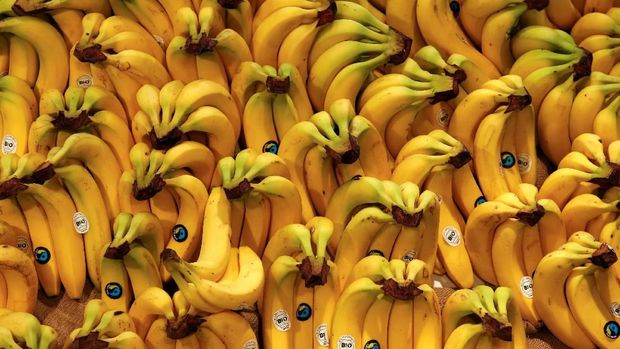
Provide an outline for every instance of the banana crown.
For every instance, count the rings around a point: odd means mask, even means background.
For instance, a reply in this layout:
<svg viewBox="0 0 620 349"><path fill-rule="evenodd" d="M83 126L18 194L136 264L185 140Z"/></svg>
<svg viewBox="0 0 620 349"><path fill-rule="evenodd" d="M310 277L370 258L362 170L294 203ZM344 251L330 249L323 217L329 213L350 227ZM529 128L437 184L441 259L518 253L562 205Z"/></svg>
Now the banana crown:
<svg viewBox="0 0 620 349"><path fill-rule="evenodd" d="M133 215L129 213L121 213L116 217L113 227L113 239L109 246L104 253L104 257L112 259L121 259L138 243L147 249L155 261L158 261L164 246L163 235L164 235L163 228L158 218L154 214L147 212L140 212Z"/></svg>
<svg viewBox="0 0 620 349"><path fill-rule="evenodd" d="M44 155L32 152L34 153L27 153L22 156L15 154L5 154L0 157L0 198L6 198L14 196L28 188L28 184L43 184L55 175L53 166L49 163Z"/></svg>
<svg viewBox="0 0 620 349"><path fill-rule="evenodd" d="M620 160L620 142L616 141L611 143L608 148L606 153L601 138L597 135L590 133L584 133L575 138L571 145L572 151L563 158L558 165L558 172L568 172L571 170L577 170L588 173L592 177L589 182L596 184L605 190L618 185L620 182L620 169L617 161Z"/></svg>
<svg viewBox="0 0 620 349"><path fill-rule="evenodd" d="M4 308L0 310L0 347L17 348L23 347L32 348L45 348L43 349L53 348L59 334L52 328L48 326L40 324L39 320L31 314L24 312L14 312L8 309Z"/></svg>
<svg viewBox="0 0 620 349"><path fill-rule="evenodd" d="M462 143L451 136L445 130L432 130L429 134L417 136L408 141L401 149L396 158L397 165L404 160L413 155L419 154L435 156L446 156L447 164L451 164L456 168L460 168L468 163L472 160L471 155Z"/></svg>

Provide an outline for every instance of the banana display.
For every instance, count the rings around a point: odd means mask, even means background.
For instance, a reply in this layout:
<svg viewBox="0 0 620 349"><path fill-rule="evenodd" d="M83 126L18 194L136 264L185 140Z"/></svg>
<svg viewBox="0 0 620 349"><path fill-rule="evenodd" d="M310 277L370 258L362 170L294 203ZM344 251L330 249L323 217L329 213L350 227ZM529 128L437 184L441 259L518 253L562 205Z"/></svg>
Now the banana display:
<svg viewBox="0 0 620 349"><path fill-rule="evenodd" d="M573 349L620 347L620 269L616 254L620 244L620 0L9 0L0 2L0 347L5 348L331 348L337 349L462 348L527 348L529 336L545 330ZM79 302L91 283L96 296L84 306L82 326L64 334L37 320L37 299L66 296ZM435 289L443 287L456 289L444 302Z"/></svg>

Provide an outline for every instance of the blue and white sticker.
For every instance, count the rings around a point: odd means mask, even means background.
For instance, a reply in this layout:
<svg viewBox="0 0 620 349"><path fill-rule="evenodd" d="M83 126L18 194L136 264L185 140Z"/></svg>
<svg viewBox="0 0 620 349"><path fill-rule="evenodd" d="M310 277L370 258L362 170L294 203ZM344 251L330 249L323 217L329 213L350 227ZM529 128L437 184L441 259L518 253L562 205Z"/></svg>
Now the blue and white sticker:
<svg viewBox="0 0 620 349"><path fill-rule="evenodd" d="M279 149L279 145L278 142L274 141L269 141L264 144L262 149L263 153L270 153L277 154Z"/></svg>
<svg viewBox="0 0 620 349"><path fill-rule="evenodd" d="M364 349L380 349L381 347L378 341L373 339L366 342L364 346Z"/></svg>
<svg viewBox="0 0 620 349"><path fill-rule="evenodd" d="M620 325L615 321L610 321L605 324L604 328L604 332L605 336L609 338L614 340L617 339L620 335Z"/></svg>
<svg viewBox="0 0 620 349"><path fill-rule="evenodd" d="M36 262L39 264L43 265L47 263L51 260L51 254L49 250L46 248L41 246L34 249L34 257Z"/></svg>
<svg viewBox="0 0 620 349"><path fill-rule="evenodd" d="M309 304L305 303L302 303L298 305L296 312L296 318L300 321L306 321L310 319L312 315L312 308Z"/></svg>
<svg viewBox="0 0 620 349"><path fill-rule="evenodd" d="M187 240L189 233L187 229L184 225L180 224L176 224L172 229L172 236L175 241L179 242L183 242Z"/></svg>
<svg viewBox="0 0 620 349"><path fill-rule="evenodd" d="M122 286L118 283L115 282L111 282L107 284L106 285L104 289L105 293L109 298L114 299L119 299L122 295L123 294L123 290Z"/></svg>

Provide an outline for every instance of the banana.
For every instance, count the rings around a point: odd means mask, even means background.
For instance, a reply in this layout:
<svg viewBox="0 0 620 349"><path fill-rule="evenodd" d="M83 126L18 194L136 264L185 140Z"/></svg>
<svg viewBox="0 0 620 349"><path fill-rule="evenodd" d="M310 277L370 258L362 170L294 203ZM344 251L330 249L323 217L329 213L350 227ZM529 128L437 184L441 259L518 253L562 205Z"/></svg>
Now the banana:
<svg viewBox="0 0 620 349"><path fill-rule="evenodd" d="M161 277L159 271L159 265L148 250L138 244L131 244L129 251L123 258L124 265L131 282L132 292L137 299L144 291L151 287L161 287Z"/></svg>
<svg viewBox="0 0 620 349"><path fill-rule="evenodd" d="M27 82L30 86L34 86L36 81L39 70L39 63L37 53L31 44L18 36L11 36L9 39L9 68L8 73Z"/></svg>
<svg viewBox="0 0 620 349"><path fill-rule="evenodd" d="M616 36L620 31L620 26L608 15L604 13L594 12L583 15L576 23L575 23L570 32L571 36L573 36L574 40L578 45L580 43L585 39L590 36L598 34L603 34L611 36Z"/></svg>
<svg viewBox="0 0 620 349"><path fill-rule="evenodd" d="M483 26L481 34L480 44L482 49L482 53L494 64L502 74L507 74L510 70L514 62L510 45L510 38L515 29L519 24L519 19L529 7L524 3L505 8L489 16ZM463 19L468 17L459 17Z"/></svg>
<svg viewBox="0 0 620 349"><path fill-rule="evenodd" d="M258 347L256 336L249 324L241 315L230 311L226 311L216 314L212 314L205 318L205 322L200 327L205 327L212 332L225 343L226 347L239 348L248 347L246 348Z"/></svg>
<svg viewBox="0 0 620 349"><path fill-rule="evenodd" d="M449 338L452 337L452 333L460 327L459 325L463 318L469 316L482 319L487 316L491 316L489 312L484 306L480 298L476 292L470 289L459 289L449 296L443 308L441 316L443 336L444 342L449 341Z"/></svg>
<svg viewBox="0 0 620 349"><path fill-rule="evenodd" d="M288 334L292 332L292 324L295 311L293 303L294 293L294 286L298 271L297 267L298 263L293 257L282 255L275 260L268 270L265 282L265 289L263 297L262 314L263 312L263 337L265 348L277 348L275 347L289 348L293 348L293 336Z"/></svg>
<svg viewBox="0 0 620 349"><path fill-rule="evenodd" d="M445 345L451 348L472 348L478 341L482 336L486 336L484 328L482 324L470 324L466 323L456 328L450 335L446 340Z"/></svg>
<svg viewBox="0 0 620 349"><path fill-rule="evenodd" d="M132 292L131 283L122 258L118 252L124 252L116 248L111 248L109 244L105 244L102 252L101 259L101 275L102 299L106 304L109 309L118 310L125 312L129 310L132 298Z"/></svg>
<svg viewBox="0 0 620 349"><path fill-rule="evenodd" d="M576 45L581 41L575 40L574 37L561 30L538 25L524 28L513 36L511 42L513 57L517 59L527 52L536 49L544 49L560 53L572 53L579 52L580 48Z"/></svg>
<svg viewBox="0 0 620 349"><path fill-rule="evenodd" d="M34 264L29 257L16 247L5 245L0 245L0 270L6 282L6 308L16 312L33 312L35 308L38 286L38 280Z"/></svg>
<svg viewBox="0 0 620 349"><path fill-rule="evenodd" d="M0 317L0 326L9 330L18 342L25 343L27 347L33 348L37 348L39 344L39 334L41 325L38 319L30 313L16 311L18 312L9 312L1 316Z"/></svg>
<svg viewBox="0 0 620 349"><path fill-rule="evenodd" d="M618 92L618 85L614 84L594 84L584 88L576 94L571 111L569 123L570 131L570 135L572 140L581 134L586 133L592 133L594 121L597 114L604 108L605 101L610 95L612 96Z"/></svg>
<svg viewBox="0 0 620 349"><path fill-rule="evenodd" d="M546 13L552 23L560 29L564 30L569 31L581 17L582 11L578 10L572 1L558 0L550 0L548 5L546 9Z"/></svg>

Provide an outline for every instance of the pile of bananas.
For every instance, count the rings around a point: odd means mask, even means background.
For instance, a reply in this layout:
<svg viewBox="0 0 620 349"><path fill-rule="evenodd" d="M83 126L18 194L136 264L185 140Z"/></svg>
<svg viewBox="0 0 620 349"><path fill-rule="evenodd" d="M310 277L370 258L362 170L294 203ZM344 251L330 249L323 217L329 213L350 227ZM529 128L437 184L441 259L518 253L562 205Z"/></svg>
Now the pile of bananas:
<svg viewBox="0 0 620 349"><path fill-rule="evenodd" d="M69 348L238 348L246 349L365 348L527 348L528 337L546 329L570 348L619 348L620 338L620 212L620 0L8 0L0 2L0 348ZM37 299L65 296L79 302L91 283L97 297L85 304L82 326L67 334L36 319ZM444 303L436 288L456 288Z"/></svg>

